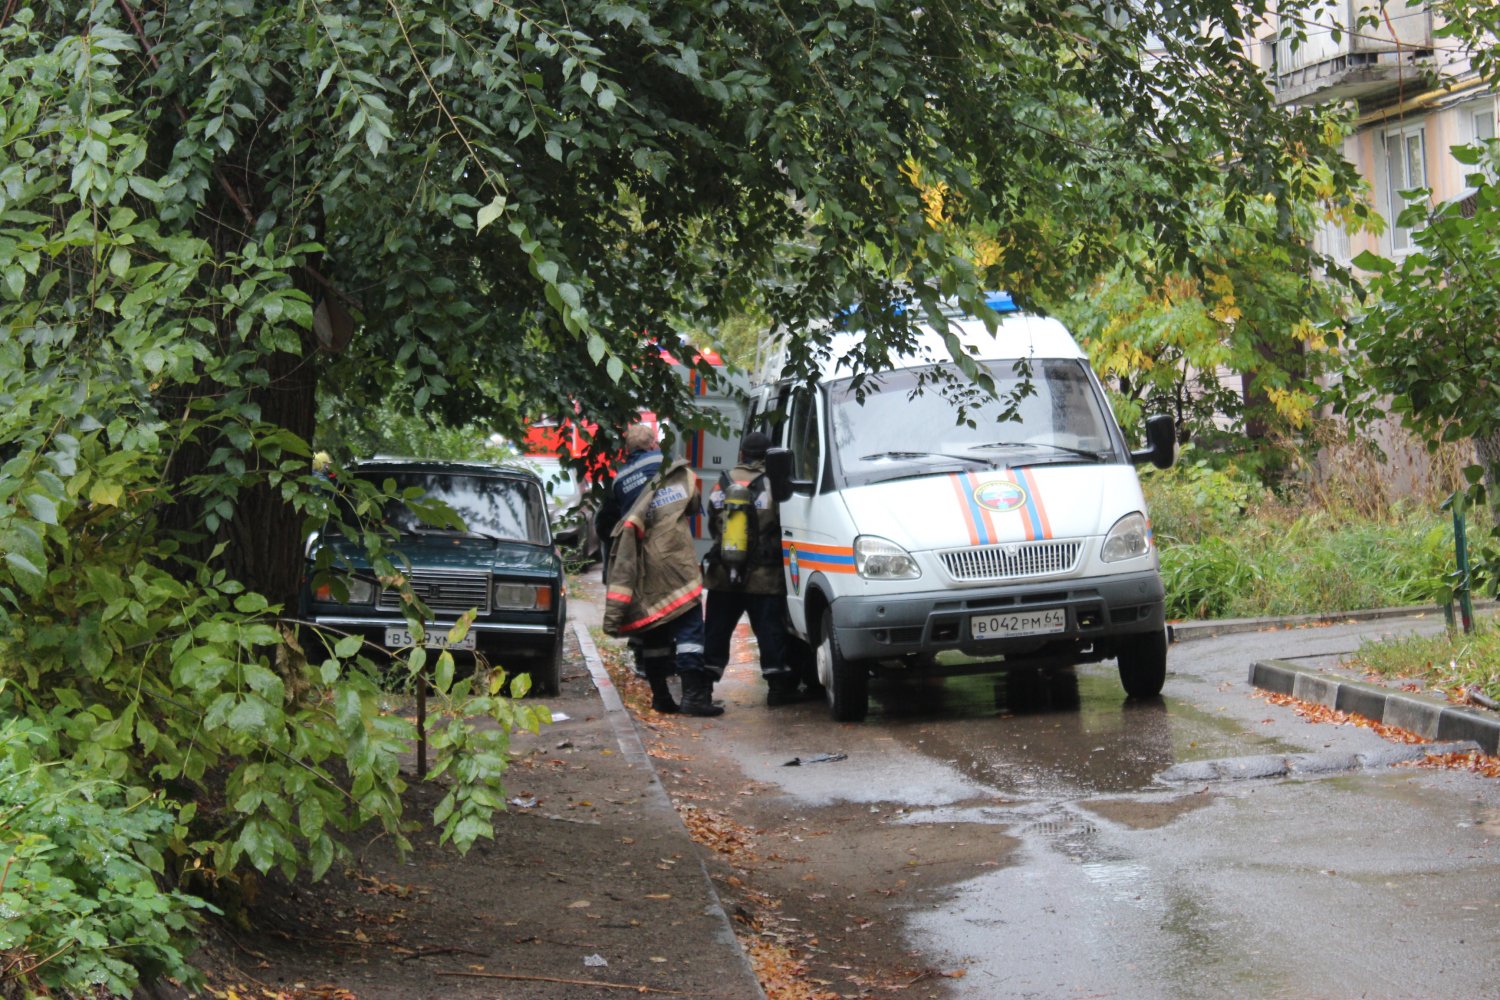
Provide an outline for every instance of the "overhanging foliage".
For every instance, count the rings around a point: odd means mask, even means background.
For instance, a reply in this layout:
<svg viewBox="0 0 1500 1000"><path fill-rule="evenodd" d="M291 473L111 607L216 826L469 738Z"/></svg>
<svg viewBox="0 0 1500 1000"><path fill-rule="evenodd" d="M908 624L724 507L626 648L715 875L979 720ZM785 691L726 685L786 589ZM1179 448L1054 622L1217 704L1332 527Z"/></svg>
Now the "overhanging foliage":
<svg viewBox="0 0 1500 1000"><path fill-rule="evenodd" d="M113 780L132 801L160 795L176 818L149 861L164 872L203 862L227 877L243 866L318 874L333 861L337 831L373 820L400 834L398 757L410 735L350 646L310 664L291 640L303 536L327 510L308 461L319 387L347 409L391 399L455 425L473 419L514 438L531 415L573 411L615 430L642 406L680 417L687 390L656 357L655 345L690 358L677 333L746 310L796 330L856 303L978 297L995 286L1035 299L1116 262L1116 233L1148 232L1162 261L1193 271L1200 221L1179 193L1212 184L1231 223L1264 198L1286 202L1286 161L1323 144L1316 120L1278 108L1240 49L1261 9L1212 0L1124 12L1114 5L723 0L499 4L488 0L35 0L0 13L0 706L55 733L56 755ZM443 728L434 747L455 784L438 820L460 845L482 836L503 800L504 732L546 717L479 686L452 685L450 712L495 717L500 729ZM910 312L882 314L866 362L902 347ZM933 226L913 177L949 192L952 228ZM961 234L982 226L1003 236L998 254L981 262ZM803 363L821 346L811 337L795 344Z"/></svg>

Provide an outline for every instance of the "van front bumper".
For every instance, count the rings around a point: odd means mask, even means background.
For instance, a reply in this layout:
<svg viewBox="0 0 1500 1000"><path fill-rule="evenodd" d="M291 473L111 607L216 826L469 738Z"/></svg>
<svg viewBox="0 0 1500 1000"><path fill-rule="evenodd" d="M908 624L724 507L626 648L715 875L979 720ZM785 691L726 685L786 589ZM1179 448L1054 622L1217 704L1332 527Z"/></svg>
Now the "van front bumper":
<svg viewBox="0 0 1500 1000"><path fill-rule="evenodd" d="M1101 577L875 597L862 595L841 597L831 603L832 624L841 655L850 659L872 660L956 650L975 656L1024 656L1029 654L1094 652L1087 660L1113 655L1111 639L1164 630L1164 588L1158 571ZM1047 610L1062 609L1067 617L1061 632L975 639L971 627L972 618Z"/></svg>

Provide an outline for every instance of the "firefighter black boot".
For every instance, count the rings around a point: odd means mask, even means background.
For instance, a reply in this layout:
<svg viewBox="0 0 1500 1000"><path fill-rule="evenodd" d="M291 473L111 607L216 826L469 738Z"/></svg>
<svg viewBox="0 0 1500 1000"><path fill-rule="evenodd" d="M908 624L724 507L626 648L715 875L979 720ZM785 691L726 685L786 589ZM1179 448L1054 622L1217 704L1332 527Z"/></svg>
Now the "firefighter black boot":
<svg viewBox="0 0 1500 1000"><path fill-rule="evenodd" d="M683 694L680 711L684 714L702 717L713 717L723 714L724 710L723 706L712 702L712 693L713 677L709 673L699 670L681 672Z"/></svg>
<svg viewBox="0 0 1500 1000"><path fill-rule="evenodd" d="M647 675L652 694L651 706L654 711L665 714L679 713L679 706L674 698L668 683L669 673L652 669Z"/></svg>

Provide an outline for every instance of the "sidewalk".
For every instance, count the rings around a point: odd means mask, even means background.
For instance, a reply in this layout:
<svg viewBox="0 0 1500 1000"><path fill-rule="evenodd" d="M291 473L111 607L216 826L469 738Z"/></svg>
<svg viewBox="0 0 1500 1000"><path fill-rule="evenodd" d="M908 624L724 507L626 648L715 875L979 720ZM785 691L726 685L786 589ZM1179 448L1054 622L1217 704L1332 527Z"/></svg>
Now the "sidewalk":
<svg viewBox="0 0 1500 1000"><path fill-rule="evenodd" d="M602 594L597 593L598 580L578 580L569 597L569 621L591 678L601 717L607 719L619 746L621 759L635 774L640 797L636 802L638 818L656 829L655 839L659 850L668 850L685 859L693 859L690 872L679 871L674 894L694 900L692 910L702 915L697 928L679 943L684 951L691 951L695 979L715 984L711 996L735 1000L766 1000L749 960L734 933L730 919L702 861L701 849L692 839L667 794L646 751L634 721L605 667L590 631L602 621ZM636 887L620 885L618 898L630 898ZM639 873L628 874L632 883Z"/></svg>
<svg viewBox="0 0 1500 1000"><path fill-rule="evenodd" d="M1402 729L1433 741L1472 741L1485 755L1500 752L1500 713L1451 703L1441 696L1410 691L1355 677L1338 656L1319 656L1295 661L1275 658L1256 659L1249 666L1248 682L1254 687L1345 712ZM1444 620L1441 608L1428 606L1373 609L1347 613L1273 618L1186 622L1169 625L1169 637L1174 644L1224 635L1335 623L1366 622L1390 622L1405 618L1422 619L1428 629ZM1494 602L1475 602L1475 610L1493 610Z"/></svg>

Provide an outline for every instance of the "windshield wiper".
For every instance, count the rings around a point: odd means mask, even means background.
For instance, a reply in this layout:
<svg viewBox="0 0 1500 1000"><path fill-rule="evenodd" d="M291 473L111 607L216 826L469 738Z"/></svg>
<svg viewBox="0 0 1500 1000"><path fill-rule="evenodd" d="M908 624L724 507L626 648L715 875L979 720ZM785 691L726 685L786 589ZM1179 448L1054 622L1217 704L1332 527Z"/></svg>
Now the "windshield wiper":
<svg viewBox="0 0 1500 1000"><path fill-rule="evenodd" d="M469 529L461 533L465 537L483 539L493 541L503 541L508 540L506 536L494 532L477 529Z"/></svg>
<svg viewBox="0 0 1500 1000"><path fill-rule="evenodd" d="M937 459L962 462L969 466L980 464L989 468L995 468L995 463L991 460L972 455L954 454L918 451L888 451L861 456L859 460L863 462L885 459L902 460Z"/></svg>
<svg viewBox="0 0 1500 1000"><path fill-rule="evenodd" d="M479 529L462 529L447 527L436 527L425 525L413 525L400 528L402 533L415 536L455 537L498 541L514 540L507 536L490 531Z"/></svg>
<svg viewBox="0 0 1500 1000"><path fill-rule="evenodd" d="M1102 461L1105 457L1104 453L1091 450L1073 448L1050 443L1038 442L1025 442L999 441L969 446L974 449L1003 449L1007 448L1024 449L1044 448L1063 453L1089 459L1096 462Z"/></svg>

